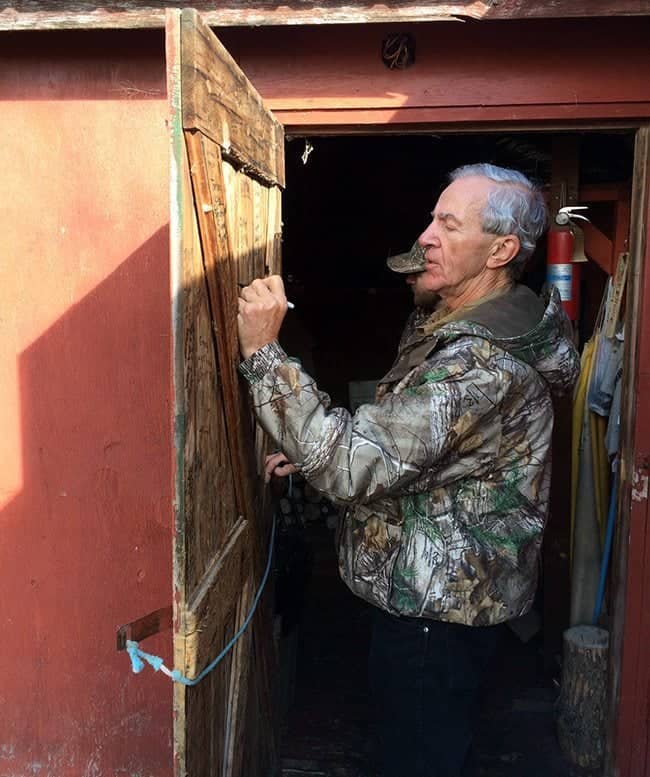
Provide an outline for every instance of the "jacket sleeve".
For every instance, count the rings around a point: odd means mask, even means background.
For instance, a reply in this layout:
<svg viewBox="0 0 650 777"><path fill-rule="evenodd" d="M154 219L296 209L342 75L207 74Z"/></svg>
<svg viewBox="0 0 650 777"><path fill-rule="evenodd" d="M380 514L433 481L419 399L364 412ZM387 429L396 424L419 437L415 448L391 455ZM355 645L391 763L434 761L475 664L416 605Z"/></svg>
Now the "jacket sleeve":
<svg viewBox="0 0 650 777"><path fill-rule="evenodd" d="M337 502L369 502L386 495L394 496L414 491L414 481L434 470L438 461L453 453L472 459L472 451L486 446L485 434L493 435L501 401L508 389L510 376L508 372L489 365L489 344L484 340L478 350L485 358L476 358L476 353L468 348L443 349L421 367L419 381L399 393L388 393L379 403L360 406L354 415L341 408L328 409L312 378L274 342L265 346L239 367L249 384L255 411L262 426L310 484ZM464 472L471 474L471 465Z"/></svg>

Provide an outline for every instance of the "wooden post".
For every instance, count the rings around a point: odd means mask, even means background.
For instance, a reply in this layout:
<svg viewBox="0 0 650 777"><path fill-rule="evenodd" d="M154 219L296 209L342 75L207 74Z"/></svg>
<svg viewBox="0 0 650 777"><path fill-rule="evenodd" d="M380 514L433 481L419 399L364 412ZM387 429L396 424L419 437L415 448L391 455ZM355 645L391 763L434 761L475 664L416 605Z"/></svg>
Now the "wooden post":
<svg viewBox="0 0 650 777"><path fill-rule="evenodd" d="M607 719L607 674L609 634L605 629L582 625L567 629L564 633L564 654L561 691L558 706L558 717L557 722L559 742L567 758L573 763L581 767L596 768L601 765L605 749L605 727Z"/></svg>

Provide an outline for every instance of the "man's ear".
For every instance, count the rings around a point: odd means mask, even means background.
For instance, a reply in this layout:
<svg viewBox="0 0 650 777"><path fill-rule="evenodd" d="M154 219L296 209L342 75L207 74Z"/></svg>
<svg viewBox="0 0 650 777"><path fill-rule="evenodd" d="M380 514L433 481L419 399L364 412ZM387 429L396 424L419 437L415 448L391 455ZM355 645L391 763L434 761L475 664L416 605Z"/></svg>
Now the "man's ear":
<svg viewBox="0 0 650 777"><path fill-rule="evenodd" d="M489 251L486 266L492 269L497 269L506 266L518 253L520 249L520 240L515 234L502 236L495 239Z"/></svg>

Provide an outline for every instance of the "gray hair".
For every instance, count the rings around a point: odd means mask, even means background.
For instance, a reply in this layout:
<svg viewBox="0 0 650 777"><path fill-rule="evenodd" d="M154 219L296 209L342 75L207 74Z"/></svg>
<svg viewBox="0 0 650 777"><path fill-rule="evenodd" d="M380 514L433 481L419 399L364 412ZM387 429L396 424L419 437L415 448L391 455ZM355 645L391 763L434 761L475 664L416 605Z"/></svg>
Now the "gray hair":
<svg viewBox="0 0 650 777"><path fill-rule="evenodd" d="M488 194L487 203L482 214L482 228L485 233L502 236L513 234L520 240L520 250L506 267L513 280L517 280L522 274L528 260L534 251L537 241L547 227L548 215L547 207L540 188L518 171L486 163L479 163L458 167L450 173L449 178L452 182L461 178L478 176L487 178L500 185Z"/></svg>

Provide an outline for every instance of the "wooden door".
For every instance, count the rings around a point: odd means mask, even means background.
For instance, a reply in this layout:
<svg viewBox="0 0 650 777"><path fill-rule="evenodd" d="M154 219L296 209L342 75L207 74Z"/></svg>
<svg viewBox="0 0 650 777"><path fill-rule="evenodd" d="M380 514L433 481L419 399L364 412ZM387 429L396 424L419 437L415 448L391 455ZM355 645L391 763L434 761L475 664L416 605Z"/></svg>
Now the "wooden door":
<svg viewBox="0 0 650 777"><path fill-rule="evenodd" d="M167 55L172 151L171 255L172 259L176 477L176 516L174 558L174 665L195 679L238 631L249 612L267 563L271 523L259 477L264 437L256 430L236 368L239 362L236 327L237 285L280 269L280 196L284 178L284 139L282 127L264 107L260 97L209 28L194 10L171 11L167 15ZM176 777L269 777L276 762L272 679L275 675L269 583L250 625L225 659L194 687L175 684L174 712L175 768Z"/></svg>

